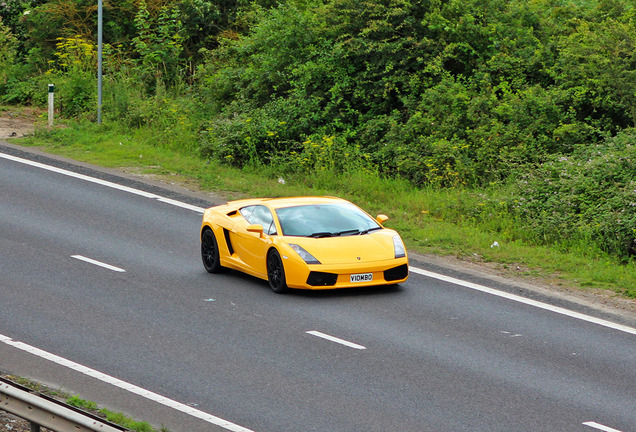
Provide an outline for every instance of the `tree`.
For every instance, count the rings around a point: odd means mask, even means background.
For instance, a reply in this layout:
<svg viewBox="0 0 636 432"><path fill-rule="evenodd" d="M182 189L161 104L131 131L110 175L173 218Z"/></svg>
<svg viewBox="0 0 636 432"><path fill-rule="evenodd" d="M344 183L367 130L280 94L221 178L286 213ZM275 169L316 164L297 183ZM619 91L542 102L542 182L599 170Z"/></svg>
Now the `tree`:
<svg viewBox="0 0 636 432"><path fill-rule="evenodd" d="M553 69L556 83L567 91L567 101L576 111L579 120L588 122L603 131L608 131L614 134L623 128L636 125L636 8L632 8L616 17L596 11L602 17L599 21L577 19L572 21L573 32L561 39L558 59Z"/></svg>

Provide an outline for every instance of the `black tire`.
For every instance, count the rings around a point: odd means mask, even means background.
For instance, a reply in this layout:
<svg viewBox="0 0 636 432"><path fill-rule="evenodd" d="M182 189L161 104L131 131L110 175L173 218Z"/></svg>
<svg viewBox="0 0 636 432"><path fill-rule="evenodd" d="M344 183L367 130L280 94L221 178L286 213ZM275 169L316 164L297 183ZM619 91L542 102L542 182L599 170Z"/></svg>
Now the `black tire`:
<svg viewBox="0 0 636 432"><path fill-rule="evenodd" d="M207 272L212 273L219 273L223 268L220 263L220 260L218 243L212 230L207 228L203 233L201 239L201 253L203 264Z"/></svg>
<svg viewBox="0 0 636 432"><path fill-rule="evenodd" d="M284 269L281 257L277 250L273 249L268 253L266 261L268 278L271 289L276 293L285 293L288 289L286 282Z"/></svg>

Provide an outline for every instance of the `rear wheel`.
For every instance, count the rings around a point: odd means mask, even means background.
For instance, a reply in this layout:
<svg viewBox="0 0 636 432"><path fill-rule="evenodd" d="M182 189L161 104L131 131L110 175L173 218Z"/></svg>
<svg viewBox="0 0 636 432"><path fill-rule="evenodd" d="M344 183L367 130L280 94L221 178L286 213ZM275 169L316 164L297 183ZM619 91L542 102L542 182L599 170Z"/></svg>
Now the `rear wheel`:
<svg viewBox="0 0 636 432"><path fill-rule="evenodd" d="M216 273L222 270L219 253L218 243L212 230L207 228L203 233L201 239L201 254L204 267L210 273Z"/></svg>
<svg viewBox="0 0 636 432"><path fill-rule="evenodd" d="M288 289L286 282L284 269L281 257L277 250L273 249L267 254L267 271L269 284L272 290L276 293L285 293Z"/></svg>

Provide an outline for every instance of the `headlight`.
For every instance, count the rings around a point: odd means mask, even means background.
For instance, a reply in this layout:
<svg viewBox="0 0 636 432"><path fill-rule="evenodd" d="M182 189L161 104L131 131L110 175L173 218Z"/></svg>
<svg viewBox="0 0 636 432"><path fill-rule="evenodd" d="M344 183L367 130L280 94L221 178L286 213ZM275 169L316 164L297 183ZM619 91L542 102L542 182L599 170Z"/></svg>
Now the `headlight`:
<svg viewBox="0 0 636 432"><path fill-rule="evenodd" d="M303 248L301 246L294 244L289 244L290 247L308 264L322 264L317 259Z"/></svg>
<svg viewBox="0 0 636 432"><path fill-rule="evenodd" d="M393 238L394 249L395 253L395 258L399 258L407 256L406 255L406 250L404 245L399 235L395 235Z"/></svg>

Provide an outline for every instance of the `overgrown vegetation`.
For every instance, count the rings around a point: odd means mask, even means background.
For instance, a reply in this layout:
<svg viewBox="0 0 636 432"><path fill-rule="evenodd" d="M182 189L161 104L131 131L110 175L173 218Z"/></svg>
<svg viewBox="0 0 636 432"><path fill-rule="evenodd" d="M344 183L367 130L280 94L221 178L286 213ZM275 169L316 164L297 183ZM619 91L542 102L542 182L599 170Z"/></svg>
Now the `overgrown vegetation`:
<svg viewBox="0 0 636 432"><path fill-rule="evenodd" d="M579 256L591 263L614 263L628 274L634 273L636 250L636 8L630 0L289 0L278 2L263 0L208 1L202 0L113 0L105 3L104 118L112 133L150 142L159 150L202 159L210 172L224 166L290 179L319 191L348 195L405 211L393 221L411 232L411 247L422 247L421 229L441 221L459 232L471 231L512 244L539 247L542 255L548 250ZM0 98L4 103L43 104L46 82L56 82L64 117L91 121L95 120L95 4L74 0L5 2L0 10ZM484 255L475 245L438 238L439 249ZM632 278L622 282L585 281L592 285L607 285L636 298ZM61 140L68 132L47 133L47 139ZM389 193L396 187L405 193Z"/></svg>

